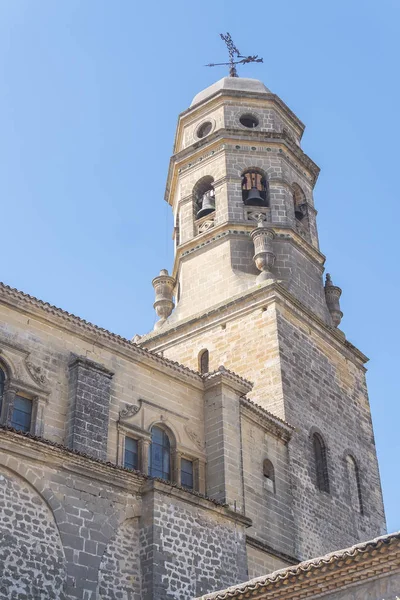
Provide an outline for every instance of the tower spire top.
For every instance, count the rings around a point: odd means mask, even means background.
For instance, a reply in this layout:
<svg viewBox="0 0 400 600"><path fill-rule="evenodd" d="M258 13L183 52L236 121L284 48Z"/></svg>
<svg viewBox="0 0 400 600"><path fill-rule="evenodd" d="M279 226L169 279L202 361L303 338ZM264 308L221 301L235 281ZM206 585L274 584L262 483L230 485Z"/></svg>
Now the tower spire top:
<svg viewBox="0 0 400 600"><path fill-rule="evenodd" d="M233 42L231 35L227 32L226 34L220 34L221 39L224 41L227 47L229 55L229 62L221 63L211 63L206 65L207 67L222 66L229 66L229 73L230 77L238 77L236 65L241 64L247 64L253 62L262 63L264 58L259 58L258 55L253 55L245 56L241 55L239 51Z"/></svg>

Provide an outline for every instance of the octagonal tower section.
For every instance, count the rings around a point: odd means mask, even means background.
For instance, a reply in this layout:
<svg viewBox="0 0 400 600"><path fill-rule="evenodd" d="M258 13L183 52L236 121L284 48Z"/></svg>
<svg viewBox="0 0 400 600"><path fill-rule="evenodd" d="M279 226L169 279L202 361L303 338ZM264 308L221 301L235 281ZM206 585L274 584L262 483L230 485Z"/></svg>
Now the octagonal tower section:
<svg viewBox="0 0 400 600"><path fill-rule="evenodd" d="M166 323L171 324L213 307L257 285L257 278L260 274L255 261L255 251L251 232L258 226L272 231L273 273L278 281L328 324L331 318L327 309L322 278L324 257L319 250L313 195L313 189L320 170L302 150L299 144L305 127L279 97L269 91L260 80L226 77L199 93L194 99L190 107L179 116L173 155L170 162L165 198L172 208L174 215L175 260L172 275L175 281L176 308Z"/></svg>

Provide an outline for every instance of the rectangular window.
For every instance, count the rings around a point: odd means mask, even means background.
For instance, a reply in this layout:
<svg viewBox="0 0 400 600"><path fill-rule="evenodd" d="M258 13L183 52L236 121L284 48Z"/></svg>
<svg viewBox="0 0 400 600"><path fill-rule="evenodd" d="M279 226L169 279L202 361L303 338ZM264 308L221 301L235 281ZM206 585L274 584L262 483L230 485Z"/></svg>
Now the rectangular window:
<svg viewBox="0 0 400 600"><path fill-rule="evenodd" d="M182 487L189 489L193 489L193 462L189 460L182 458L181 461L181 483Z"/></svg>
<svg viewBox="0 0 400 600"><path fill-rule="evenodd" d="M129 469L138 470L138 441L129 437L125 437L125 447L124 466Z"/></svg>
<svg viewBox="0 0 400 600"><path fill-rule="evenodd" d="M14 402L12 417L10 425L15 429L21 431L25 432L29 432L31 427L32 405L32 401L24 397L16 396Z"/></svg>

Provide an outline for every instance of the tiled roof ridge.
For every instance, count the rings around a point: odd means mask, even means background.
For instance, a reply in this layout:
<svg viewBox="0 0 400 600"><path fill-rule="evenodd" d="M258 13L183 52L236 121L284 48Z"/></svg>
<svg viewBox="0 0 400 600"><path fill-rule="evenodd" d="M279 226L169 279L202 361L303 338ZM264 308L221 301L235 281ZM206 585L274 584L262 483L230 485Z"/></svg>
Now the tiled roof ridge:
<svg viewBox="0 0 400 600"><path fill-rule="evenodd" d="M278 423L283 425L293 431L295 430L295 427L288 423L288 422L272 413L260 405L245 396L241 399L243 403L249 407L249 408L255 412L262 413L268 418L278 422Z"/></svg>
<svg viewBox="0 0 400 600"><path fill-rule="evenodd" d="M209 594L204 595L196 600L226 600L229 598L239 597L245 593L248 598L252 592L261 591L264 586L278 582L279 580L284 581L289 579L289 577L294 576L323 568L327 565L332 564L337 560L341 560L355 558L360 555L368 553L371 550L376 550L386 545L387 546L396 541L400 541L400 531L378 537L368 541L359 543L345 549L332 552L320 557L301 562L297 565L284 568L235 586Z"/></svg>
<svg viewBox="0 0 400 600"><path fill-rule="evenodd" d="M202 379L211 379L221 374L226 375L232 379L234 379L243 383L253 389L254 384L250 381L239 375L235 372L226 368L222 365L215 370L201 375Z"/></svg>
<svg viewBox="0 0 400 600"><path fill-rule="evenodd" d="M0 425L0 431L9 432L36 442L42 443L44 445L52 447L71 455L80 457L99 464L127 473L133 473L138 476L147 481L159 481L164 484L169 486L186 492L195 496L211 502L217 506L228 507L228 504L224 503L193 490L185 488L173 482L150 476L137 470L127 468L127 467L108 461L93 457L84 452L69 448L67 446L27 432L21 432L9 426L4 425Z"/></svg>
<svg viewBox="0 0 400 600"><path fill-rule="evenodd" d="M67 311L8 285L0 281L0 290L10 295L17 296L18 298L36 305L39 308L56 315L68 321L72 321L77 325L88 330L91 330L127 347L133 348L143 355L150 357L160 363L164 363L176 370L182 370L188 374L200 377L200 373L176 361L164 357L133 342L122 336L92 323Z"/></svg>

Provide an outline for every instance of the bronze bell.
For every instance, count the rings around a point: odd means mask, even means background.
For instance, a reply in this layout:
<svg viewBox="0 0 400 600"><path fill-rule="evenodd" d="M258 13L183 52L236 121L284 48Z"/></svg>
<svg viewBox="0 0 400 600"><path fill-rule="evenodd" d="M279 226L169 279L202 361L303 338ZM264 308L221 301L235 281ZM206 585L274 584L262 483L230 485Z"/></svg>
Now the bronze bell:
<svg viewBox="0 0 400 600"><path fill-rule="evenodd" d="M265 205L265 201L261 195L260 191L255 187L252 187L250 190L244 203L245 205L256 206L263 206Z"/></svg>
<svg viewBox="0 0 400 600"><path fill-rule="evenodd" d="M308 204L304 203L300 205L295 205L295 218L300 221L306 216L307 212L307 205Z"/></svg>
<svg viewBox="0 0 400 600"><path fill-rule="evenodd" d="M213 188L204 193L201 200L201 209L198 211L197 216L198 219L203 217L212 212L215 211L215 194Z"/></svg>

